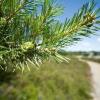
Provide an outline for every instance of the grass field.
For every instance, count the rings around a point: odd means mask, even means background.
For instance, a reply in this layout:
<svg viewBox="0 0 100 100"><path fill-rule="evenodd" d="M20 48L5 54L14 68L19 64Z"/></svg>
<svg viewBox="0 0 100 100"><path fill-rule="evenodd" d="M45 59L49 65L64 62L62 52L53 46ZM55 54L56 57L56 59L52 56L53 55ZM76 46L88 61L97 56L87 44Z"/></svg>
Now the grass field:
<svg viewBox="0 0 100 100"><path fill-rule="evenodd" d="M15 78L11 79L8 83L4 81L3 84L1 81L0 90L0 100L91 100L91 96L89 95L91 90L90 77L89 69L88 65L82 62L81 62L74 58L72 58L69 64L64 62L62 63L57 63L53 61L49 62L47 62L40 67L41 68L37 70L32 68L32 69L30 72L18 73Z"/></svg>
<svg viewBox="0 0 100 100"><path fill-rule="evenodd" d="M90 58L86 57L83 57L84 60L87 60L95 62L100 63L100 58L96 58L94 57Z"/></svg>
<svg viewBox="0 0 100 100"><path fill-rule="evenodd" d="M100 58L98 59L94 58L90 58L87 60L93 61L99 63L100 63Z"/></svg>

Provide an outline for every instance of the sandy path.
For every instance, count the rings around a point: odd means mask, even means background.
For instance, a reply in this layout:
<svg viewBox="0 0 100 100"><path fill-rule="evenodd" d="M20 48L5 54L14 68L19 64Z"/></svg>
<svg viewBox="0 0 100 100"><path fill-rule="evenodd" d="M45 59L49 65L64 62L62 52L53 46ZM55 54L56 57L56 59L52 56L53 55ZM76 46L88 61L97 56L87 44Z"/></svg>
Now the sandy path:
<svg viewBox="0 0 100 100"><path fill-rule="evenodd" d="M94 99L92 100L100 100L100 64L93 62L88 61L87 63L89 64L91 71L92 77L93 87L94 89L92 95L93 93L93 97Z"/></svg>

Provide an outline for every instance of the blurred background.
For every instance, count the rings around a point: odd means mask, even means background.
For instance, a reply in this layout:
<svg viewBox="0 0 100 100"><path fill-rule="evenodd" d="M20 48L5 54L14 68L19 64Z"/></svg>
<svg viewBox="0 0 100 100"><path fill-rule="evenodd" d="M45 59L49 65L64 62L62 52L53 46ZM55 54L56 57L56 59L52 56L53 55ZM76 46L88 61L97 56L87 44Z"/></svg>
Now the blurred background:
<svg viewBox="0 0 100 100"><path fill-rule="evenodd" d="M30 71L26 70L23 73L18 71L13 72L3 71L4 70L0 69L0 100L91 100L92 96L91 98L90 94L92 87L90 82L91 78L90 76L91 76L89 65L86 63L79 60L82 59L94 61L100 63L100 32L97 32L96 35L86 38L76 44L71 45L73 46L62 48L63 49L59 50L59 53L63 54L63 56L65 56L69 59L68 62L63 62L59 63L51 59L47 62L44 62L39 69L35 68L35 67L30 65L31 70ZM62 4L60 5L64 6L64 14L56 18L63 22L64 22L67 16L69 18L73 16L73 14L86 2L91 0L58 0L58 4ZM97 7L100 7L100 0L95 0L97 3Z"/></svg>

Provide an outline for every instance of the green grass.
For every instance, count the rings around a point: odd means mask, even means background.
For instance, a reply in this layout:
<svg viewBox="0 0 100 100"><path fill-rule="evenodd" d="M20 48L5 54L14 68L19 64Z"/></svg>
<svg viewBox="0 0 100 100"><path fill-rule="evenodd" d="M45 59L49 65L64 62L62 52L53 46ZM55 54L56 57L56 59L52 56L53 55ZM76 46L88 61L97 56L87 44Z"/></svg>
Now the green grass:
<svg viewBox="0 0 100 100"><path fill-rule="evenodd" d="M98 59L90 59L95 62L100 63L100 58Z"/></svg>
<svg viewBox="0 0 100 100"><path fill-rule="evenodd" d="M93 58L89 58L88 60L93 61L99 63L100 63L100 59Z"/></svg>
<svg viewBox="0 0 100 100"><path fill-rule="evenodd" d="M95 62L100 63L100 58L96 58L94 57L90 58L86 57L83 57L84 60L87 60Z"/></svg>
<svg viewBox="0 0 100 100"><path fill-rule="evenodd" d="M64 63L66 62L56 64L58 63L54 62L55 61L47 62L41 66L39 70L33 69L29 72L24 72L23 74L19 73L16 75L16 79L12 79L9 83L6 82L0 85L0 92L1 90L0 96L0 100L91 100L91 96L89 95L91 90L91 87L89 73L89 69L88 65L82 62L81 62L74 58L72 58L70 62L71 63Z"/></svg>

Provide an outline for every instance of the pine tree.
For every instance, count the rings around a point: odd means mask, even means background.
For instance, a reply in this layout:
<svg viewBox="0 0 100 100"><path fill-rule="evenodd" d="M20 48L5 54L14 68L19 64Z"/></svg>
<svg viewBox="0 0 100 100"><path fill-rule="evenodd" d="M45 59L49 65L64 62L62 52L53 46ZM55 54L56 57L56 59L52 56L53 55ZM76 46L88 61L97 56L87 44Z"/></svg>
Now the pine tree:
<svg viewBox="0 0 100 100"><path fill-rule="evenodd" d="M50 59L50 57L53 58L58 61L67 61L67 58L62 56L57 52L59 48L71 45L75 42L79 41L82 37L87 37L91 35L96 33L96 31L100 30L100 19L99 21L100 15L100 8L96 8L96 4L95 1L92 1L83 5L74 15L72 18L68 19L66 17L66 22L62 23L55 18L63 13L63 7L58 5L55 1L56 0L0 0L0 66L1 68L6 70L10 68L14 70L14 69L19 68L23 70L25 68L22 66L27 66L29 70L28 64L30 63L38 67L39 67L42 62L46 59Z"/></svg>

